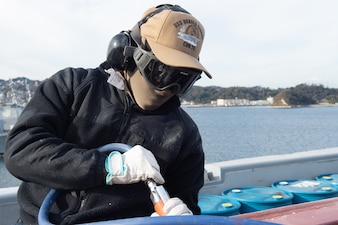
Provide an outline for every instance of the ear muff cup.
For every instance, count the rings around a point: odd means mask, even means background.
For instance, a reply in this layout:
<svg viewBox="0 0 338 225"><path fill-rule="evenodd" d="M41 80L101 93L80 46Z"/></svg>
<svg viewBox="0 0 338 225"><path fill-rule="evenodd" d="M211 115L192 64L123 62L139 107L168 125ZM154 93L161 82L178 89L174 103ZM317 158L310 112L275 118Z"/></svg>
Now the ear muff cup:
<svg viewBox="0 0 338 225"><path fill-rule="evenodd" d="M123 71L123 70L127 69L131 70L135 68L135 63L134 63L132 58L128 56L125 55L125 48L129 46L134 46L136 45L130 36L131 35L127 32L123 31L122 32L114 36L111 40L108 47L107 54L107 61L110 66L115 69L119 71Z"/></svg>

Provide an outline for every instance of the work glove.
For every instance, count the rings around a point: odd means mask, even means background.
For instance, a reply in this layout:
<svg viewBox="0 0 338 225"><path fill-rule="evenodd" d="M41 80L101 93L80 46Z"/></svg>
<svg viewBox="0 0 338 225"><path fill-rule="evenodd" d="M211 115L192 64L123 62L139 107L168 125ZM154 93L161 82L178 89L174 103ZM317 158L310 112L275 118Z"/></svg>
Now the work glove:
<svg viewBox="0 0 338 225"><path fill-rule="evenodd" d="M178 216L189 215L193 215L192 211L188 208L186 204L180 199L176 197L172 198L169 199L169 200L165 202L163 209L163 213L164 212L166 216ZM151 214L152 218L154 216L160 216L155 212Z"/></svg>
<svg viewBox="0 0 338 225"><path fill-rule="evenodd" d="M116 151L111 152L107 157L105 161L105 168L107 172L106 181L106 185L121 184L127 184L136 183L140 181L145 181L149 179L153 179L157 184L163 184L164 180L160 172L160 168L154 156L150 151L139 145L136 145L126 152L122 154L120 152Z"/></svg>

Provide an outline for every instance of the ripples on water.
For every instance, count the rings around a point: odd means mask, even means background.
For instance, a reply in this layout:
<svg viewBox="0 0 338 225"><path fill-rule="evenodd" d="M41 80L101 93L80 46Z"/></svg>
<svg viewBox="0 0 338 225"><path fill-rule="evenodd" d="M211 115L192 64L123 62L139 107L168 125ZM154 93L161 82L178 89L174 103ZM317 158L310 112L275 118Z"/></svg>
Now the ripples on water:
<svg viewBox="0 0 338 225"><path fill-rule="evenodd" d="M279 108L255 107L213 107L209 108L185 108L198 125L202 138L207 162L214 162L235 159L275 154L282 154L333 147L338 147L338 107L308 107L283 109Z"/></svg>
<svg viewBox="0 0 338 225"><path fill-rule="evenodd" d="M262 107L205 107L201 108L184 108L191 116L199 127L203 142L207 163L235 159L276 154L280 154L334 147L338 147L338 107L307 107L301 108L281 109ZM18 185L19 181L11 176L4 168L3 158L1 156L0 161L0 187L6 187Z"/></svg>

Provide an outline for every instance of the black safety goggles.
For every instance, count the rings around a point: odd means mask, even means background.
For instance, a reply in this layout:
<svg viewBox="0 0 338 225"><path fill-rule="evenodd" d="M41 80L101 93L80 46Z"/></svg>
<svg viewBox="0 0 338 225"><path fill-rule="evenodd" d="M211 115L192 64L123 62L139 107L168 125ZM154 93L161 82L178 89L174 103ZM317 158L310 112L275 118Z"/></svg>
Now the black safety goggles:
<svg viewBox="0 0 338 225"><path fill-rule="evenodd" d="M180 96L186 93L201 76L202 71L194 69L168 66L160 62L152 52L143 49L139 47L134 50L133 57L136 65L140 72L145 78L146 80L154 89L163 91L164 90L169 90L174 93Z"/></svg>

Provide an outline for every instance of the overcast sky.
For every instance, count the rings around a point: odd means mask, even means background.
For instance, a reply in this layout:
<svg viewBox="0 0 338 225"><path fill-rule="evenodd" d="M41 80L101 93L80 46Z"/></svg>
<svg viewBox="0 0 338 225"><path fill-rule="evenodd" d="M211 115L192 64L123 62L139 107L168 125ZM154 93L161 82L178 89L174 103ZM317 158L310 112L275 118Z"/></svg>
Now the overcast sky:
<svg viewBox="0 0 338 225"><path fill-rule="evenodd" d="M42 80L52 75L59 70L68 67L96 67L105 60L107 47L111 37L123 30L131 29L135 23L139 20L146 9L164 3L178 4L195 16L205 27L206 35L200 56L200 60L213 76L211 80L205 76L195 84L202 86L216 85L224 87L237 86L243 86L247 87L258 86L277 88L292 87L300 83L313 84L322 84L326 87L338 88L338 0L217 0L201 1L183 0L171 1L129 0L125 1L103 0L0 0L0 79L6 79L23 76L33 79Z"/></svg>

